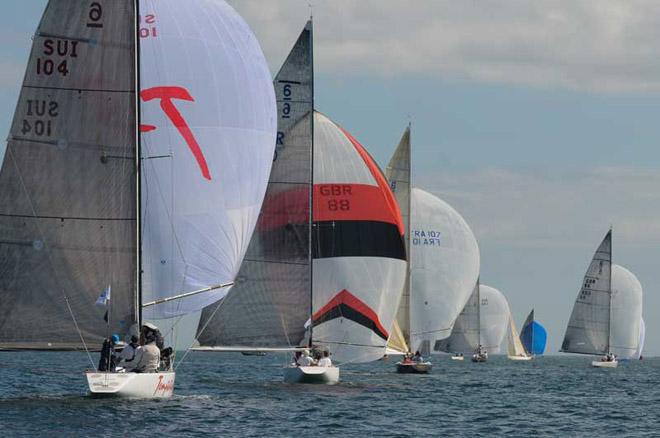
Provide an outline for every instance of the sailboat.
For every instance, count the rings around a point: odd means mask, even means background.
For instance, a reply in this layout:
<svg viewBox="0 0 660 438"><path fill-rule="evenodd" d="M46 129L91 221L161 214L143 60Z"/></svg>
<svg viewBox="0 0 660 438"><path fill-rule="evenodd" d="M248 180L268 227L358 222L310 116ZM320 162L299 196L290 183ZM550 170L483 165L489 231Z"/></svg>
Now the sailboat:
<svg viewBox="0 0 660 438"><path fill-rule="evenodd" d="M409 265L404 289L397 313L397 318L388 343L389 353L405 354L411 351L419 351L422 356L430 356L433 343L450 335L454 322L471 293L479 273L479 250L475 237L464 219L449 205L435 196L418 188L411 188L411 146L410 139L411 127L408 125L386 169L386 175L399 204L406 232L405 236L406 248L409 255ZM431 368L431 362L417 363L406 360L397 363L397 372L428 372Z"/></svg>
<svg viewBox="0 0 660 438"><path fill-rule="evenodd" d="M462 357L471 353L473 362L487 362L489 353L499 353L501 344L505 335L509 320L510 310L505 297L499 290L482 284L478 280L468 301L456 320L450 336L445 339L435 342L434 351L451 353L458 357Z"/></svg>
<svg viewBox="0 0 660 438"><path fill-rule="evenodd" d="M238 275L237 284L223 301L204 310L198 328L199 351L260 351L287 352L305 350L329 350L335 363L369 362L380 359L383 355L405 279L406 264L401 217L396 202L382 173L361 144L345 130L321 113L314 111L312 24L310 19L274 80L278 104L278 144L265 200L248 253ZM284 381L290 383L338 383L339 367L300 366L288 365L284 369Z"/></svg>
<svg viewBox="0 0 660 438"><path fill-rule="evenodd" d="M622 267L612 264L612 230L610 229L596 251L584 278L581 289L576 299L560 351L564 352L593 355L604 355L601 360L591 362L596 367L615 368L618 364L617 356L630 357L638 348L640 327L642 290L638 280L631 272Z"/></svg>
<svg viewBox="0 0 660 438"><path fill-rule="evenodd" d="M547 333L545 329L535 318L534 313L534 309L532 309L524 323L521 332L520 339L527 354L532 356L543 355L546 346L547 338Z"/></svg>
<svg viewBox="0 0 660 438"><path fill-rule="evenodd" d="M633 355L633 359L643 360L643 352L645 341L646 326L645 325L644 318L640 319L639 338L638 345L635 354Z"/></svg>
<svg viewBox="0 0 660 438"><path fill-rule="evenodd" d="M510 313L509 318L508 343L508 359L515 361L530 361L533 357L526 352L522 344L512 315Z"/></svg>
<svg viewBox="0 0 660 438"><path fill-rule="evenodd" d="M0 348L19 350L87 350L92 369L85 373L90 394L153 398L168 397L174 392L175 370L171 367L145 373L98 371L91 354L113 333L124 339L137 334L149 318L173 317L195 311L223 297L231 287L259 213L272 160L276 133L275 100L266 62L257 41L242 18L222 0L199 0L186 3L184 15L178 0L81 2L50 0L37 29L0 174L0 304Z"/></svg>

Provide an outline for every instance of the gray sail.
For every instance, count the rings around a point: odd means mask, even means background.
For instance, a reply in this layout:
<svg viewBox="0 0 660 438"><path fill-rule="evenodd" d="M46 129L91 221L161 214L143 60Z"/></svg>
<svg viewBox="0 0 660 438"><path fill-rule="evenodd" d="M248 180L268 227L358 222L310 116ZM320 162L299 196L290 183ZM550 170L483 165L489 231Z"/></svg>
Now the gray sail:
<svg viewBox="0 0 660 438"><path fill-rule="evenodd" d="M434 350L448 353L456 353L471 354L477 349L481 342L480 337L480 284L478 280L468 301L456 320L450 336L444 339L436 341L434 346Z"/></svg>
<svg viewBox="0 0 660 438"><path fill-rule="evenodd" d="M411 155L410 132L410 124L406 129L385 171L385 175L399 205L405 231L404 235L406 252L410 261L410 248L409 241L410 219L411 191ZM406 343L410 344L410 268L409 266L404 288L397 313L396 320L403 335Z"/></svg>
<svg viewBox="0 0 660 438"><path fill-rule="evenodd" d="M568 325L561 349L562 352L589 354L604 354L609 352L611 289L611 265L612 231L610 230L598 248L584 277L581 289L577 297Z"/></svg>
<svg viewBox="0 0 660 438"><path fill-rule="evenodd" d="M202 313L198 329L198 341L203 346L284 347L298 344L306 334L304 326L311 313L310 221L312 177L313 109L313 81L312 22L309 20L274 81L278 107L278 131L276 151L266 194L258 222L235 285L222 303L207 307Z"/></svg>
<svg viewBox="0 0 660 438"><path fill-rule="evenodd" d="M0 174L0 348L33 349L83 349L83 343L98 348L106 333L105 308L95 307L95 301L108 285L112 288L110 306L111 332L124 334L136 320L136 268L135 63L135 13L133 0L90 2L51 0L47 6L33 40L33 45L16 109Z"/></svg>

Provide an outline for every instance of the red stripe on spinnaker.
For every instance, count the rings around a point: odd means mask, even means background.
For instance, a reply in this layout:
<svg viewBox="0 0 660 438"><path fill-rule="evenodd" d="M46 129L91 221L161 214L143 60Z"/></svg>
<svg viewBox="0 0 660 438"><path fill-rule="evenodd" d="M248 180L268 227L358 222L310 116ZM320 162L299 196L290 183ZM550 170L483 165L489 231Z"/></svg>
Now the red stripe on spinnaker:
<svg viewBox="0 0 660 438"><path fill-rule="evenodd" d="M386 179L373 159L361 144L347 131L341 127L340 128L353 145L369 169L372 175L375 179L384 197L389 213L391 219L386 222L388 222L396 224L402 236L404 233L404 228L400 210L397 202Z"/></svg>
<svg viewBox="0 0 660 438"><path fill-rule="evenodd" d="M398 225L387 201L380 187L367 184L315 184L313 202L314 202L313 217L315 222L326 221L376 221Z"/></svg>
<svg viewBox="0 0 660 438"><path fill-rule="evenodd" d="M334 308L342 305L343 304L360 313L374 323L378 330L384 334L387 339L389 336L388 332L382 325L377 314L365 303L345 289L344 289L336 295L324 306L312 316L312 322L314 322L321 318L322 316Z"/></svg>

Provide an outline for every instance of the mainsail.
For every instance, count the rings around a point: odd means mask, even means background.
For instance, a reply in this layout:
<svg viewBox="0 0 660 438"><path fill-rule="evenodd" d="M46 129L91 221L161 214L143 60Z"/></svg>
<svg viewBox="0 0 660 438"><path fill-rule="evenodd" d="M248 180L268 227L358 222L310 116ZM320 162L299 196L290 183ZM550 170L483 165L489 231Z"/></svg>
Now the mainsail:
<svg viewBox="0 0 660 438"><path fill-rule="evenodd" d="M402 136L398 145L385 170L385 175L399 206L404 228L404 238L406 253L410 262L410 241L409 237L410 231L411 189L411 128L409 124ZM400 341L393 340L399 345L390 345L391 348L395 348L405 346L410 339L410 263L409 264L403 291L397 313L396 321L403 337L403 346Z"/></svg>
<svg viewBox="0 0 660 438"><path fill-rule="evenodd" d="M136 248L135 83L135 13L133 0L117 0L103 4L65 0L50 0L33 39L33 44L15 113L0 176L0 348L51 349L83 349L85 343L98 348L107 330L103 318L106 310L95 306L96 299L103 290L112 284L111 313L111 331L125 335L138 317L136 290L137 254Z"/></svg>
<svg viewBox="0 0 660 438"><path fill-rule="evenodd" d="M509 356L527 356L527 353L520 340L520 338L512 316L510 313L509 318L509 329L507 334L508 336L508 347L507 351Z"/></svg>
<svg viewBox="0 0 660 438"><path fill-rule="evenodd" d="M581 289L578 295L570 318L562 345L561 351L565 352L598 355L608 353L610 346L611 279L612 230L610 230L601 243L593 257L589 267L584 277Z"/></svg>
<svg viewBox="0 0 660 438"><path fill-rule="evenodd" d="M643 318L641 318L639 322L640 326L639 331L639 336L638 345L635 353L633 356L634 359L640 359L642 356L644 348L645 340L645 336L646 328L645 323Z"/></svg>
<svg viewBox="0 0 660 438"><path fill-rule="evenodd" d="M547 338L547 333L544 327L539 322L535 320L534 314L534 310L533 308L524 323L521 332L520 338L526 352L530 355L542 355L545 349Z"/></svg>
<svg viewBox="0 0 660 438"><path fill-rule="evenodd" d="M432 345L438 340L446 338L450 335L454 322L470 297L479 274L479 250L475 237L464 219L449 205L435 196L415 187L411 192L412 202L410 236L410 259L411 285L409 305L410 315L410 333L409 344L412 351L419 349L422 342L427 341Z"/></svg>
<svg viewBox="0 0 660 438"><path fill-rule="evenodd" d="M276 125L275 99L268 68L256 38L241 17L225 2L213 0L197 0L192 7L183 8L178 0L141 0L141 120L142 146L143 298L145 303L188 294L183 298L144 308L144 316L149 319L171 317L198 311L222 298L233 283L255 227L263 199L274 153Z"/></svg>
<svg viewBox="0 0 660 438"><path fill-rule="evenodd" d="M632 358L638 348L640 336L640 323L642 316L642 304L643 294L641 284L633 273L619 265L613 263L612 268L611 332L610 339L610 352L615 354L620 358Z"/></svg>
<svg viewBox="0 0 660 438"><path fill-rule="evenodd" d="M199 341L202 346L286 347L299 344L305 334L305 323L311 314L311 257L310 236L312 175L313 113L313 85L312 22L308 21L274 81L278 107L278 125L277 144L266 195L255 232L238 275L236 284L219 307L215 305L207 307L202 313L198 329Z"/></svg>
<svg viewBox="0 0 660 438"><path fill-rule="evenodd" d="M434 350L449 353L456 353L471 354L478 348L481 343L480 319L480 286L478 278L472 292L467 302L456 319L450 336L444 339L436 341L434 345Z"/></svg>

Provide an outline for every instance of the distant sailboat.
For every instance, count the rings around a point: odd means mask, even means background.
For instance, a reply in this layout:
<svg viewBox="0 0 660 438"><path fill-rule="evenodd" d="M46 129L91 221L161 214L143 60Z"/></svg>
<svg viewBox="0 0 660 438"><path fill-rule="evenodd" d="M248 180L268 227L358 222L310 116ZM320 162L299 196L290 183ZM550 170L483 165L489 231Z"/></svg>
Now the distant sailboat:
<svg viewBox="0 0 660 438"><path fill-rule="evenodd" d="M520 339L524 348L528 355L536 356L543 355L546 346L547 338L547 333L545 329L534 317L534 310L533 308L524 323L521 332Z"/></svg>
<svg viewBox="0 0 660 438"><path fill-rule="evenodd" d="M612 229L605 237L597 250L585 275L580 292L576 300L561 348L562 352L596 355L605 355L602 360L592 362L592 366L615 368L618 363L617 356L628 357L633 356L638 347L640 326L642 289L636 277L626 269L612 263Z"/></svg>
<svg viewBox="0 0 660 438"><path fill-rule="evenodd" d="M120 0L97 2L49 1L39 25L19 99L0 176L0 260L5 269L0 277L0 348L40 350L96 350L113 332L124 338L137 333L147 319L186 315L222 298L231 286L256 222L272 160L276 130L275 101L266 63L255 36L237 13L223 1L202 0L186 3L184 15L178 0ZM155 372L131 373L88 371L86 375L90 393L153 398L172 396L176 372L171 367Z"/></svg>
<svg viewBox="0 0 660 438"><path fill-rule="evenodd" d="M401 354L418 351L428 357L435 342L450 335L453 323L469 297L479 272L479 249L473 234L466 222L451 206L429 193L417 188L410 189L410 163L411 151L409 126L404 133L386 169L386 175L399 204L406 231L406 246L410 255L407 279L397 314L397 320L388 344L390 352L397 351ZM431 364L427 361L422 364L411 364L406 360L407 365L396 364L399 371L429 372Z"/></svg>
<svg viewBox="0 0 660 438"><path fill-rule="evenodd" d="M459 355L472 355L473 362L486 362L490 353L499 353L501 344L506 333L509 320L510 310L505 297L498 289L477 283L468 302L456 320L450 336L435 343L434 350Z"/></svg>
<svg viewBox="0 0 660 438"><path fill-rule="evenodd" d="M645 325L645 324L643 317L640 321L639 337L638 346L636 351L633 357L633 359L637 359L642 360L645 341L646 326Z"/></svg>
<svg viewBox="0 0 660 438"><path fill-rule="evenodd" d="M384 353L405 278L406 262L402 236L403 227L397 205L384 177L369 154L350 134L324 115L313 110L312 22L309 21L274 81L279 107L278 143L265 201L249 250L238 276L239 281L222 303L206 307L198 326L199 351L289 351L314 348L331 350L334 362L367 362L380 359ZM339 367L289 366L284 369L285 382L338 383Z"/></svg>
<svg viewBox="0 0 660 438"><path fill-rule="evenodd" d="M516 328L514 320L512 314L509 317L509 329L507 334L508 342L508 359L516 361L528 361L532 359L532 356L527 353L520 340L520 338Z"/></svg>

